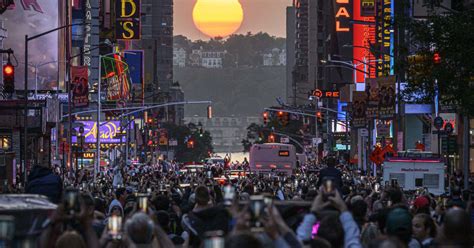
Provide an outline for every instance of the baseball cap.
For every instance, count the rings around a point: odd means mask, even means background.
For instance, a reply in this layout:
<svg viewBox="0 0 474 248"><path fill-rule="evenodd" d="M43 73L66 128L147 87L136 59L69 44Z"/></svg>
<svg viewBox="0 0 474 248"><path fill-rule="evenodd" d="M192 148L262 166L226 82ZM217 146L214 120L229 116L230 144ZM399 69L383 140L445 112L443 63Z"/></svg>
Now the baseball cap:
<svg viewBox="0 0 474 248"><path fill-rule="evenodd" d="M414 204L415 208L419 209L421 208L428 207L429 205L429 200L424 196L420 196L415 199Z"/></svg>

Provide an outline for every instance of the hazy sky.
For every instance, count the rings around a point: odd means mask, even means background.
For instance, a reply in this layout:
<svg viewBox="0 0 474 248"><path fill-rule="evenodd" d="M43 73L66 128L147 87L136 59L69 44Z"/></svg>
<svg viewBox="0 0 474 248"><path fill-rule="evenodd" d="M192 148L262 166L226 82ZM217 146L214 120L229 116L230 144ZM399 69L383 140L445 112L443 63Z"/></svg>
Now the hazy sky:
<svg viewBox="0 0 474 248"><path fill-rule="evenodd" d="M278 37L286 37L286 7L291 5L292 0L239 0L242 6L244 14L244 19L240 28L236 33L245 33L249 32L256 33L262 31ZM192 17L192 10L197 0L174 0L174 35L183 35L191 39L202 39L207 40L209 38L200 32L194 25Z"/></svg>

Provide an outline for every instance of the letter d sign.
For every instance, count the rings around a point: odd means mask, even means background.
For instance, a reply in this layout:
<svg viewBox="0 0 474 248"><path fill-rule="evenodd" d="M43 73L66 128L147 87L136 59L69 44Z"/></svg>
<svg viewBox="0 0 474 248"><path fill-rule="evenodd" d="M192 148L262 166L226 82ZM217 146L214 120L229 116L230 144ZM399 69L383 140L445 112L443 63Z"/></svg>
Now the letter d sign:
<svg viewBox="0 0 474 248"><path fill-rule="evenodd" d="M136 18L135 15L137 12L137 6L134 0L120 0L121 4L121 12L120 17L123 18Z"/></svg>

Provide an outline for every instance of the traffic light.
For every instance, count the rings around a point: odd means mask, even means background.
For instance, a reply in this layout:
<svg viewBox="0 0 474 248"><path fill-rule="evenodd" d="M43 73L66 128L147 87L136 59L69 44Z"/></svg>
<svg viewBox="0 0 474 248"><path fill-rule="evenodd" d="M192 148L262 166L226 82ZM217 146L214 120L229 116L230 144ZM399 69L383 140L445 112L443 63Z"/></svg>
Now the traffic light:
<svg viewBox="0 0 474 248"><path fill-rule="evenodd" d="M285 112L283 115L282 120L282 125L285 126L288 124L289 120L289 114Z"/></svg>
<svg viewBox="0 0 474 248"><path fill-rule="evenodd" d="M320 122L324 121L323 120L322 112L321 111L317 111L319 112L316 112L317 121Z"/></svg>
<svg viewBox="0 0 474 248"><path fill-rule="evenodd" d="M207 108L207 118L210 119L212 118L212 107L210 104Z"/></svg>
<svg viewBox="0 0 474 248"><path fill-rule="evenodd" d="M3 92L6 93L10 94L14 93L15 89L14 76L14 68L10 61L8 61L3 67L3 80L4 88Z"/></svg>
<svg viewBox="0 0 474 248"><path fill-rule="evenodd" d="M440 64L441 62L441 58L439 54L440 53L435 52L433 56L433 63L436 64Z"/></svg>
<svg viewBox="0 0 474 248"><path fill-rule="evenodd" d="M265 126L268 122L268 114L269 116L268 112L263 112L263 122Z"/></svg>
<svg viewBox="0 0 474 248"><path fill-rule="evenodd" d="M190 140L188 140L187 144L187 148L191 148L190 149L194 148L194 142L191 138Z"/></svg>
<svg viewBox="0 0 474 248"><path fill-rule="evenodd" d="M269 135L268 138L268 143L275 143L275 136L273 133Z"/></svg>
<svg viewBox="0 0 474 248"><path fill-rule="evenodd" d="M150 126L152 126L154 123L153 118L148 118L148 120L147 124Z"/></svg>

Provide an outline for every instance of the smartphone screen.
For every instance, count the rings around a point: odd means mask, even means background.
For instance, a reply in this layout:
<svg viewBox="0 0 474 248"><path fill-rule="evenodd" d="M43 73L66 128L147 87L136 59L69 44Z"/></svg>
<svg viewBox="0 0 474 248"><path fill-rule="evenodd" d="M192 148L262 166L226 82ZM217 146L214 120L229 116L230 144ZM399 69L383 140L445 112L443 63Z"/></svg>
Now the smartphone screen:
<svg viewBox="0 0 474 248"><path fill-rule="evenodd" d="M114 215L110 217L108 221L108 233L115 239L119 237L122 227L122 218L123 217Z"/></svg>
<svg viewBox="0 0 474 248"><path fill-rule="evenodd" d="M320 224L319 220L318 222L315 223L312 228L312 238L315 238L317 235Z"/></svg>
<svg viewBox="0 0 474 248"><path fill-rule="evenodd" d="M374 190L375 192L379 192L380 190L380 184L378 183L377 182L374 186Z"/></svg>

